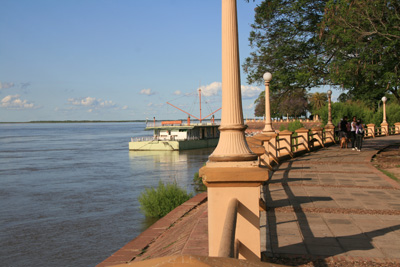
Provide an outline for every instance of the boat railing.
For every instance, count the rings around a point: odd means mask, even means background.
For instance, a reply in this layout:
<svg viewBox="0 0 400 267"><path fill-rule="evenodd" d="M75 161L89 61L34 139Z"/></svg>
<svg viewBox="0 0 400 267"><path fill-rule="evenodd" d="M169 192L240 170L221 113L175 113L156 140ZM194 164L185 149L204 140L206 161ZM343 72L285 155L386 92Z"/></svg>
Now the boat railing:
<svg viewBox="0 0 400 267"><path fill-rule="evenodd" d="M150 121L146 122L146 128L166 126L205 126L220 125L221 121L222 120L214 120L214 122L213 122L210 120L206 120L201 122L197 121L191 121L189 124L187 121L183 121L180 123L173 123L169 124L162 121Z"/></svg>
<svg viewBox="0 0 400 267"><path fill-rule="evenodd" d="M156 136L158 137L150 136L147 136L143 137L137 137L131 138L131 142L135 142L152 141L183 141L200 140L200 138L198 137L177 138L175 137L162 137Z"/></svg>

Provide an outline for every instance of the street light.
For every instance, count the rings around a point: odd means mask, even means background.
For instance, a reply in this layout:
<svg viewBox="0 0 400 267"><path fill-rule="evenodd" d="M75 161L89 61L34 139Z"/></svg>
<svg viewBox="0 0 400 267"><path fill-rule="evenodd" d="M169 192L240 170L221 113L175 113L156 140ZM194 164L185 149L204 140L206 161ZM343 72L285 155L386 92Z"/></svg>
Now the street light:
<svg viewBox="0 0 400 267"><path fill-rule="evenodd" d="M272 124L270 112L270 99L269 88L269 84L272 79L272 74L268 72L265 72L263 76L265 87L265 126L262 132L262 133L266 134L271 133L275 133L275 132L272 127Z"/></svg>
<svg viewBox="0 0 400 267"><path fill-rule="evenodd" d="M383 122L381 122L387 124L386 117L386 103L387 99L384 95L384 97L382 97L383 107Z"/></svg>
<svg viewBox="0 0 400 267"><path fill-rule="evenodd" d="M329 126L333 126L332 120L331 105L331 99L332 91L330 90L327 91L328 99L328 121L327 125Z"/></svg>

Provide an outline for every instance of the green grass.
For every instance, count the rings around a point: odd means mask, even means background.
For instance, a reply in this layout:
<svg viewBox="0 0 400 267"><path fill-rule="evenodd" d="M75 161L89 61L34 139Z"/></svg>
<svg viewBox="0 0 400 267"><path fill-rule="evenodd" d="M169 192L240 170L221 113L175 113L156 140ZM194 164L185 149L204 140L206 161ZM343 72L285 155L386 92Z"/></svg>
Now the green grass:
<svg viewBox="0 0 400 267"><path fill-rule="evenodd" d="M400 180L392 173L382 169L378 168L376 168L390 178L398 182L400 182Z"/></svg>

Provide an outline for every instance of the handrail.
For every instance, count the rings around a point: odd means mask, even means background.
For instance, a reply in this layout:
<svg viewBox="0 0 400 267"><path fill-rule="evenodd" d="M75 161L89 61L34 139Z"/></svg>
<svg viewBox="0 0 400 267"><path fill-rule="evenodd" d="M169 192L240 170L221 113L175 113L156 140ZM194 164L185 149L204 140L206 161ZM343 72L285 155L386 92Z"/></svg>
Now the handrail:
<svg viewBox="0 0 400 267"><path fill-rule="evenodd" d="M237 220L238 201L236 198L232 198L228 204L227 212L225 220L224 227L222 234L220 246L218 253L218 257L224 257L237 258L236 248L235 243L236 245L235 236Z"/></svg>

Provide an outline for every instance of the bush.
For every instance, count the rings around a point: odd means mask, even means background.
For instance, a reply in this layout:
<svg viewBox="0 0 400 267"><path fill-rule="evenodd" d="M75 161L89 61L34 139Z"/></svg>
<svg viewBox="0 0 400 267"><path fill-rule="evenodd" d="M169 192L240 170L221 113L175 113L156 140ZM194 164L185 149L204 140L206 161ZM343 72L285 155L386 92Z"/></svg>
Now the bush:
<svg viewBox="0 0 400 267"><path fill-rule="evenodd" d="M148 217L152 217L161 218L167 214L175 208L191 198L193 194L189 194L184 190L178 186L176 182L172 183L168 183L164 184L161 180L157 188L146 188L144 193L143 191L138 199L141 207L142 212Z"/></svg>
<svg viewBox="0 0 400 267"><path fill-rule="evenodd" d="M288 125L288 130L294 133L297 129L303 128L304 126L300 121L296 120L297 121L290 122Z"/></svg>
<svg viewBox="0 0 400 267"><path fill-rule="evenodd" d="M285 125L281 124L279 128L279 130L280 132L286 130L286 129Z"/></svg>

